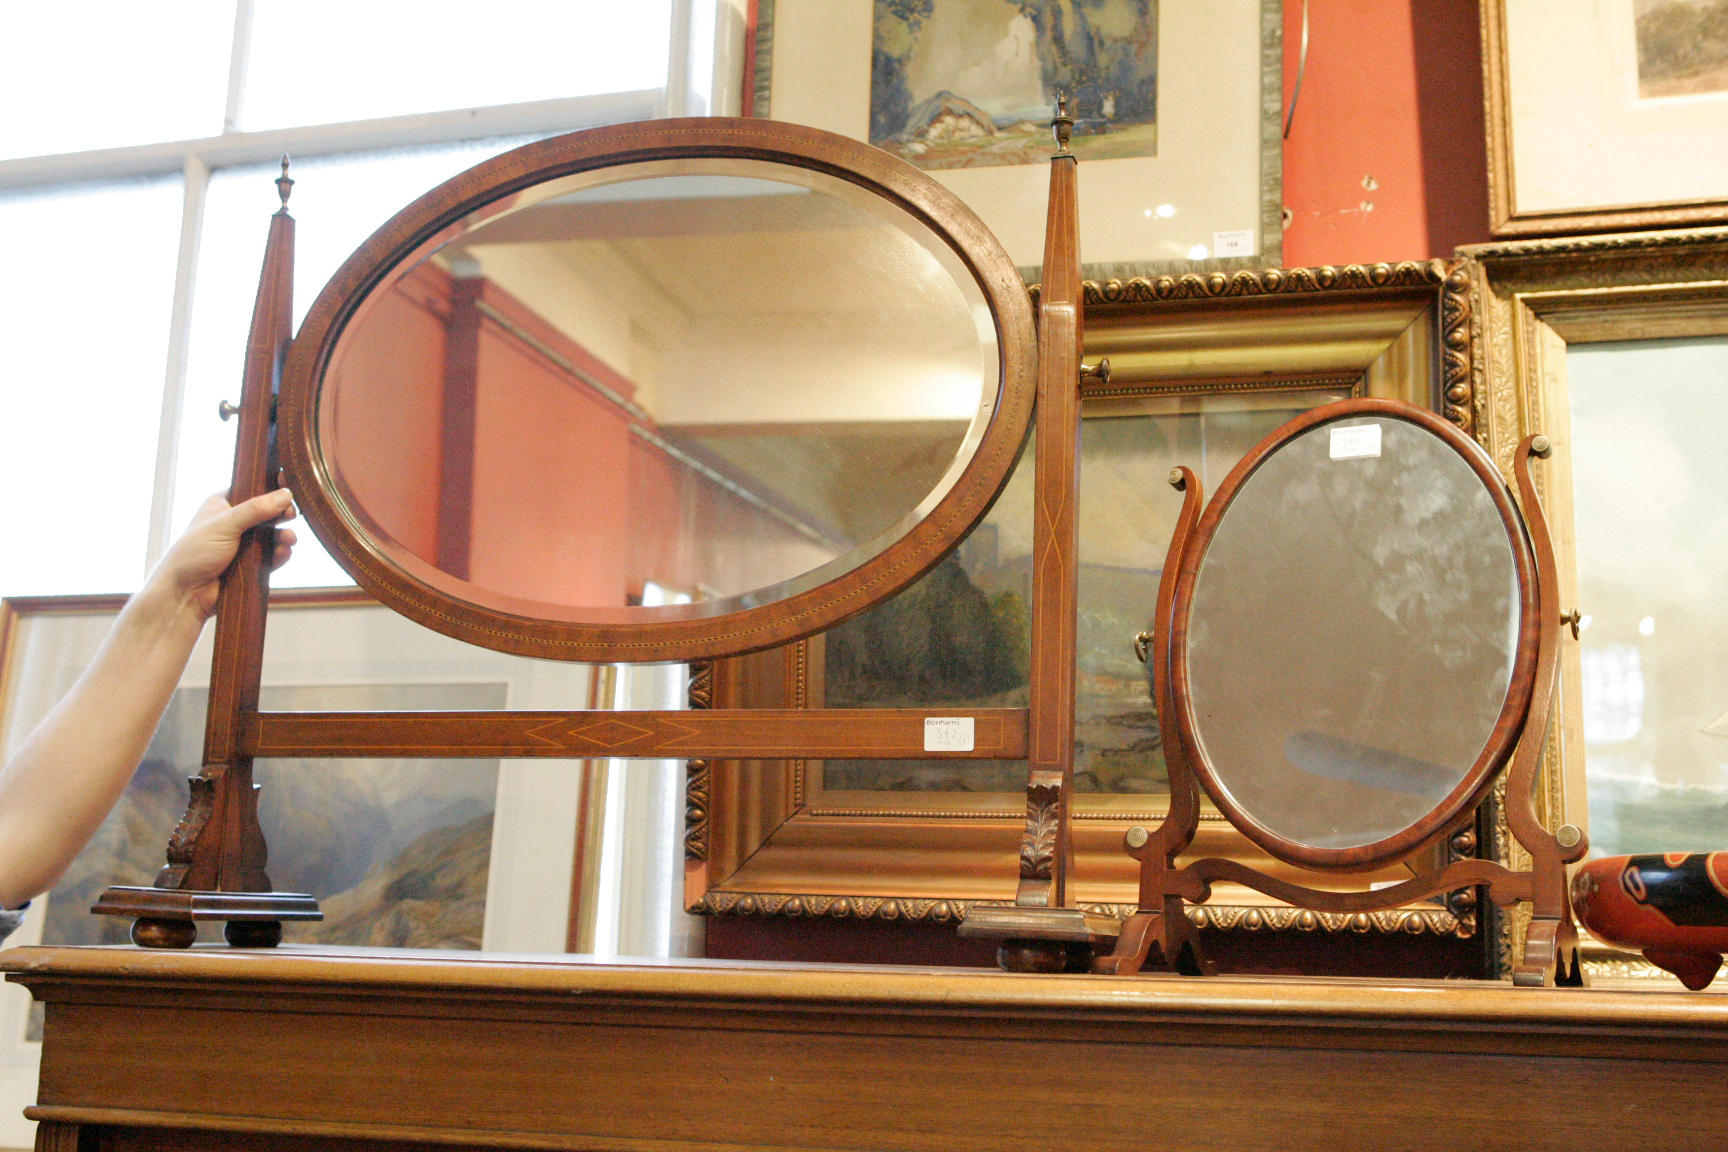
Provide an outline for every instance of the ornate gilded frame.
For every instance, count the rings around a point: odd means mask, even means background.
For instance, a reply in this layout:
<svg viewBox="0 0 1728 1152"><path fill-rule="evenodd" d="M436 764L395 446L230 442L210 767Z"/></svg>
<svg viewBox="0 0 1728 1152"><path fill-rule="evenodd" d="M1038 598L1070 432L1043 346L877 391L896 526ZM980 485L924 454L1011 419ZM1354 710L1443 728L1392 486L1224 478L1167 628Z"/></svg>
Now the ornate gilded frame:
<svg viewBox="0 0 1728 1152"><path fill-rule="evenodd" d="M1728 227L1475 245L1460 250L1464 268L1475 283L1478 305L1473 390L1479 405L1478 438L1505 472L1522 436L1543 431L1554 445L1552 461L1535 475L1553 532L1562 609L1578 610L1576 542L1565 355L1570 345L1625 340L1728 335ZM1547 736L1537 809L1548 826L1571 823L1587 829L1580 653L1576 644L1562 648L1556 718ZM1655 977L1639 959L1595 947L1584 952L1586 972L1613 979ZM1521 911L1515 911L1499 943L1504 958L1516 963L1515 941L1521 938ZM1527 866L1516 844L1499 834L1499 850L1513 867Z"/></svg>
<svg viewBox="0 0 1728 1152"><path fill-rule="evenodd" d="M1109 381L1085 380L1082 399L1122 396L1183 396L1328 387L1407 400L1436 410L1468 434L1477 434L1482 411L1473 361L1474 285L1461 265L1431 262L1086 282L1086 360L1111 359ZM1025 808L1022 796L975 793L871 793L867 803L826 804L820 785L820 764L803 761L690 761L686 816L686 905L706 915L955 924L971 905L1013 901ZM1471 938L1480 928L1471 890L1447 901L1374 913L1337 914L1298 910L1245 890L1230 889L1190 914L1198 925L1231 932L1371 933L1433 938ZM1121 846L1128 826L1162 819L1162 809L1133 796L1077 796L1074 813L1075 895L1080 906L1123 916L1134 907L1138 870ZM691 694L695 707L812 707L822 702L821 636L810 641L745 658L698 666ZM1215 811L1204 812L1193 851L1235 858L1275 873L1284 867L1251 845ZM1452 838L1451 852L1474 853L1478 837L1469 831Z"/></svg>

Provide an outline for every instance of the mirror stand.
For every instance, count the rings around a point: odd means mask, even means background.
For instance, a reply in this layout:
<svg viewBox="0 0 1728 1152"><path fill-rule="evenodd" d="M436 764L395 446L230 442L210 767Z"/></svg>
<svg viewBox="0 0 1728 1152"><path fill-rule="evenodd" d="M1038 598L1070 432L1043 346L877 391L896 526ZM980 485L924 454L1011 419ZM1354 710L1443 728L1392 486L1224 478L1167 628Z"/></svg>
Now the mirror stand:
<svg viewBox="0 0 1728 1152"><path fill-rule="evenodd" d="M1081 270L1078 239L1077 161L1069 146L1074 121L1067 114L1065 97L1059 96L1053 127L1057 149L1051 160L1045 247L1038 307L1038 375L1035 430L1033 552L1027 814L1020 851L1018 889L1013 905L971 905L958 929L961 936L997 940L999 965L1012 972L1086 971L1098 951L1110 946L1120 925L1116 918L1071 906L1067 883L1072 866L1071 816L1076 708L1076 648L1078 589L1077 522L1081 377L1088 374L1108 376L1108 361L1089 369L1081 364L1083 325Z"/></svg>
<svg viewBox="0 0 1728 1152"><path fill-rule="evenodd" d="M1515 456L1514 471L1534 563L1535 659L1531 694L1511 738L1516 745L1504 783L1504 806L1510 834L1529 856L1528 868L1514 868L1486 859L1454 859L1439 868L1416 863L1427 850L1456 836L1463 821L1455 817L1412 847L1380 860L1403 860L1415 875L1409 881L1364 891L1335 891L1291 883L1229 859L1205 858L1178 866L1178 857L1192 842L1199 821L1199 780L1189 755L1195 746L1191 719L1172 679L1178 573L1197 567L1196 532L1203 500L1198 481L1186 467L1173 470L1169 482L1185 495L1159 590L1151 647L1154 701L1161 720L1182 738L1165 742L1171 793L1170 810L1155 831L1135 826L1125 836L1125 849L1140 865L1138 908L1125 922L1114 951L1094 961L1093 972L1126 975L1149 969L1200 975L1210 972L1185 906L1205 903L1215 882L1232 882L1314 913L1347 916L1395 908L1464 887L1479 885L1498 906L1529 905L1522 957L1513 968L1515 986L1581 985L1577 935L1566 887L1566 865L1582 858L1588 846L1580 829L1566 824L1552 832L1543 827L1535 808L1535 789L1552 707L1563 618L1556 600L1556 570L1546 524L1530 473L1530 458L1547 458L1551 449L1544 436L1526 438Z"/></svg>
<svg viewBox="0 0 1728 1152"><path fill-rule="evenodd" d="M257 817L257 786L252 781L252 757L245 752L247 727L258 711L268 584L274 545L274 525L266 524L245 533L233 564L223 576L219 599L202 771L190 780L189 807L167 845L167 862L151 887L113 886L100 894L93 913L133 917L132 941L146 947L187 948L195 941L197 920L225 921L225 939L238 947L271 947L280 942L284 920L318 920L323 916L311 894L274 892L266 871L266 845ZM286 208L291 184L286 156L277 183L283 206L272 215L247 347L230 503L242 502L278 487L274 407L291 326L294 223Z"/></svg>

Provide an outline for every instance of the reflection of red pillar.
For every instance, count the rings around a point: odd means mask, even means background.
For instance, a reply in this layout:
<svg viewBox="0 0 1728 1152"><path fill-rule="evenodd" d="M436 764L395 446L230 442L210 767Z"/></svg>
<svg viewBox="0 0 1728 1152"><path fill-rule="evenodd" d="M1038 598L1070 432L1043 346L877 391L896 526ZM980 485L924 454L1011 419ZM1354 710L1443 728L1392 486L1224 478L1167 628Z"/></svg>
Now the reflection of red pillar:
<svg viewBox="0 0 1728 1152"><path fill-rule="evenodd" d="M482 315L477 305L486 282L482 277L452 281L442 380L441 458L439 501L436 528L436 567L459 580L469 578L474 492L475 438Z"/></svg>

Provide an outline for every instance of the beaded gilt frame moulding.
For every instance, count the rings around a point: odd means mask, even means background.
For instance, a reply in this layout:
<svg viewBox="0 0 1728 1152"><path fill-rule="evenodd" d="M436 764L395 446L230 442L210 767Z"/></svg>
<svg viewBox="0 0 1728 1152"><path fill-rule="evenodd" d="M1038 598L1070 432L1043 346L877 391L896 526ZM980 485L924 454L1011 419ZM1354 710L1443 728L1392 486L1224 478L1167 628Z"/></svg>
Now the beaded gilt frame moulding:
<svg viewBox="0 0 1728 1152"><path fill-rule="evenodd" d="M1460 265L1433 262L1086 283L1085 360L1110 359L1110 379L1083 383L1079 515L1079 650L1073 893L1080 905L1124 916L1133 906L1137 872L1121 845L1127 827L1163 816L1161 734L1134 651L1136 632L1147 626L1178 504L1163 481L1172 464L1186 463L1218 480L1261 435L1303 409L1354 395L1399 399L1436 410L1469 435L1479 434L1473 284ZM951 924L973 905L1013 901L1023 812L1018 764L806 761L692 761L687 796L686 903L706 915ZM788 648L697 666L694 706L864 707L915 694L956 705L1023 700L1023 625L1016 614L1026 585L1026 458L990 515L932 576L894 600L834 630ZM1428 945L1450 971L1480 974L1494 967L1493 927L1477 914L1473 889L1402 909L1349 915L1295 909L1247 890L1221 885L1210 903L1189 910L1195 922L1214 931L1302 937L1318 946L1339 933ZM1194 850L1283 871L1208 806ZM958 639L943 653L939 638L981 635L999 647L996 663ZM1449 853L1474 854L1481 837L1471 828L1451 838ZM913 658L895 654L909 634L926 638ZM1368 881L1403 878L1400 868Z"/></svg>

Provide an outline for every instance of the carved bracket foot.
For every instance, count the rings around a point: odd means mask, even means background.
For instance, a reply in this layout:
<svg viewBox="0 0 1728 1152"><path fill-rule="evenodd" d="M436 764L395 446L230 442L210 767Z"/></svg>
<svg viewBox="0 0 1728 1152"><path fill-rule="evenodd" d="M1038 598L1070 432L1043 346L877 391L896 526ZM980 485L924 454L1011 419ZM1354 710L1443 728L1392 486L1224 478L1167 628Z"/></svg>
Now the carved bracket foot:
<svg viewBox="0 0 1728 1152"><path fill-rule="evenodd" d="M1004 970L1018 972L1085 972L1090 970L1094 956L1114 943L1121 925L1115 917L1075 908L1038 908L976 904L969 907L957 931L963 937L998 940L998 963Z"/></svg>
<svg viewBox="0 0 1728 1152"><path fill-rule="evenodd" d="M1179 910L1172 913L1137 912L1125 922L1115 948L1111 953L1094 961L1091 970L1097 974L1133 975L1144 970L1167 971L1189 976L1207 976L1215 974L1215 965L1205 958L1196 927Z"/></svg>
<svg viewBox="0 0 1728 1152"><path fill-rule="evenodd" d="M1514 986L1540 987L1545 986L1579 987L1585 983L1577 942L1576 930L1569 918L1562 920L1544 917L1533 918L1527 931L1523 961L1513 971Z"/></svg>

